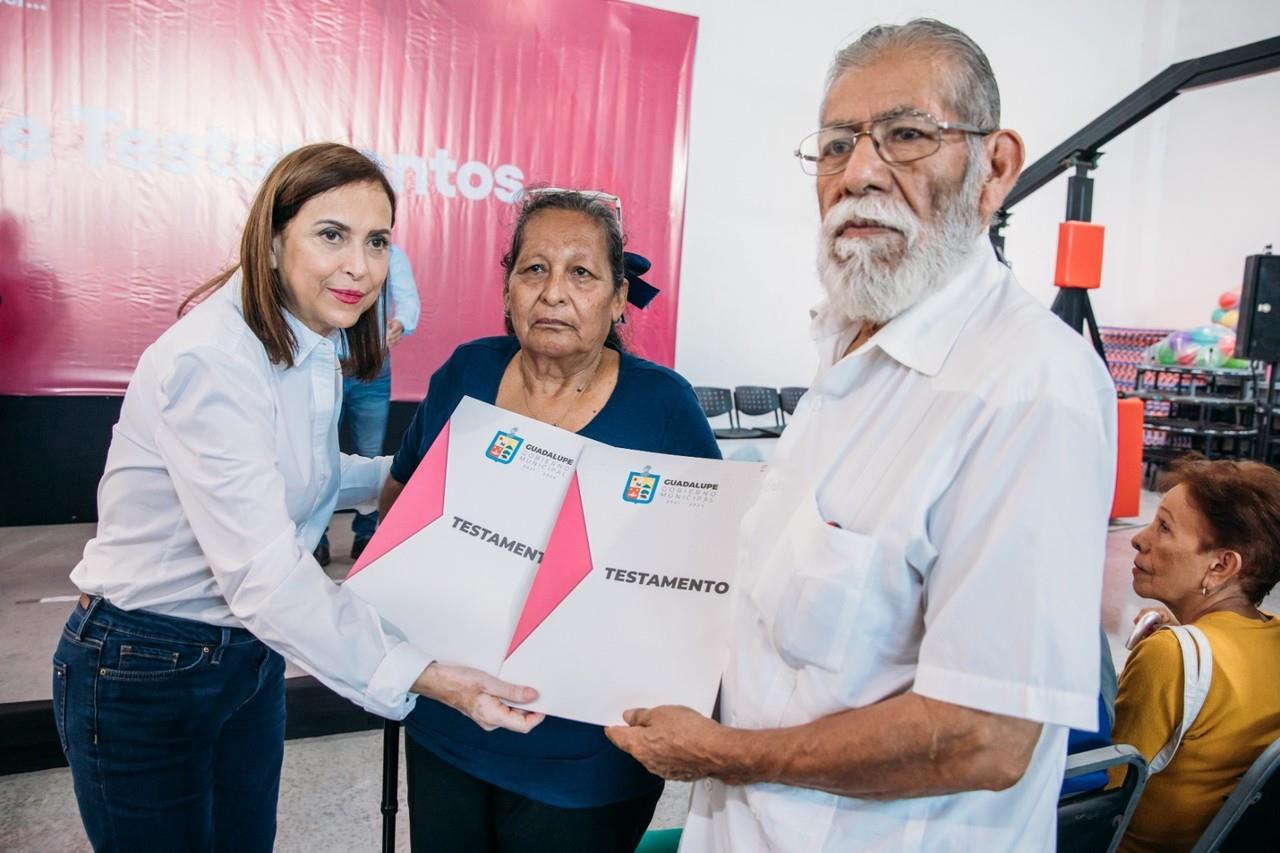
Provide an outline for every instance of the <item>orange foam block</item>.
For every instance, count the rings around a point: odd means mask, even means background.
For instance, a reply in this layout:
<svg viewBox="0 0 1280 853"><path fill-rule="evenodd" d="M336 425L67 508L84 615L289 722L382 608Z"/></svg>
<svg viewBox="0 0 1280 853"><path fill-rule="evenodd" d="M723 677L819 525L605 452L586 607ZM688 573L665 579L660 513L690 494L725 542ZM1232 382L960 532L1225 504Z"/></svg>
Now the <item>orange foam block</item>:
<svg viewBox="0 0 1280 853"><path fill-rule="evenodd" d="M1054 282L1056 286L1085 289L1094 289L1100 287L1105 227L1091 222L1068 221L1059 224L1058 249Z"/></svg>
<svg viewBox="0 0 1280 853"><path fill-rule="evenodd" d="M1144 402L1136 398L1125 398L1117 400L1117 461L1115 490L1110 514L1110 518L1130 518L1140 515L1140 498L1142 479L1143 426Z"/></svg>

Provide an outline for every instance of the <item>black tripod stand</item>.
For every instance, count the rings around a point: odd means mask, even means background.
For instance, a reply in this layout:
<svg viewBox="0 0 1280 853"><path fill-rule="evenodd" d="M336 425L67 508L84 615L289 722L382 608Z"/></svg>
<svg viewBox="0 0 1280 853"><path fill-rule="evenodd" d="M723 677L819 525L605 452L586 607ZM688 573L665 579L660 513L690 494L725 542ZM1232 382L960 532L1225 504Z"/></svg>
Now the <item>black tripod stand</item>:
<svg viewBox="0 0 1280 853"><path fill-rule="evenodd" d="M1059 287L1059 291L1050 309L1076 331L1082 333L1087 328L1094 347L1100 357L1106 361L1104 346L1088 294L1088 290L1071 287Z"/></svg>
<svg viewBox="0 0 1280 853"><path fill-rule="evenodd" d="M383 816L382 835L382 853L394 853L396 838L396 817L398 809L398 766L401 723L385 720L383 727L384 738L383 753L383 770L381 811Z"/></svg>
<svg viewBox="0 0 1280 853"><path fill-rule="evenodd" d="M1088 288L1097 286L1101 262L1099 241L1097 263L1092 280L1084 284L1075 283L1070 276L1056 280L1059 290L1051 307L1052 311L1078 333L1085 333L1086 326L1095 350L1105 363L1106 359L1103 343L1089 297ZM1068 195L1066 209L1066 228L1073 223L1086 223L1091 221L1093 180L1088 173L1096 167L1101 151L1081 152L1073 154L1069 162L1077 171L1068 178ZM1072 254L1064 243L1060 231L1059 258L1059 273L1063 272L1061 264L1063 256Z"/></svg>

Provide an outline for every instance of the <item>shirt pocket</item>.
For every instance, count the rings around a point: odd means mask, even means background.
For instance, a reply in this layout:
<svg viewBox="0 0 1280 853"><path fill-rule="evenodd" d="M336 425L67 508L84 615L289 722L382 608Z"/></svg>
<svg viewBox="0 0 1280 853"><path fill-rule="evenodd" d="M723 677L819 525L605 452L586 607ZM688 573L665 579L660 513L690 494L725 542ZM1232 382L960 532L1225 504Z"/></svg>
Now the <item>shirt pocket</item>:
<svg viewBox="0 0 1280 853"><path fill-rule="evenodd" d="M873 537L828 525L818 517L815 509L804 522L793 526L791 548L794 570L779 591L773 625L773 639L784 660L792 667L811 665L830 672L841 672L854 639L868 577L872 573L880 548Z"/></svg>

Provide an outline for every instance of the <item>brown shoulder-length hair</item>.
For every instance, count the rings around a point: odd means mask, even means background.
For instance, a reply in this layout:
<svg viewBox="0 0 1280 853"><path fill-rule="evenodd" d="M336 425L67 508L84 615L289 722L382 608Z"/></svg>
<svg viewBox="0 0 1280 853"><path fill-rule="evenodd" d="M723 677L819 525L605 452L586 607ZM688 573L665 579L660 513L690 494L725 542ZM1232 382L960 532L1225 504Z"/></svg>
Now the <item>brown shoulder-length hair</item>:
<svg viewBox="0 0 1280 853"><path fill-rule="evenodd" d="M334 143L306 145L285 155L278 161L262 183L252 203L242 237L238 263L200 286L183 301L178 310L179 317L195 302L223 285L240 269L244 320L262 343L272 363L293 367L297 341L284 316L289 296L279 273L271 264L272 242L310 198L349 184L372 183L381 187L390 201L393 225L397 197L378 164L352 147ZM379 302L363 313L351 328L343 331L348 356L343 365L345 374L366 380L377 377L386 354L384 329L379 321L381 307L385 308L385 281Z"/></svg>
<svg viewBox="0 0 1280 853"><path fill-rule="evenodd" d="M1181 484L1185 489L1190 502L1202 515L1206 534L1201 544L1202 550L1225 549L1237 551L1243 560L1238 582L1251 603L1258 605L1280 579L1280 471L1258 462L1223 460L1210 460L1199 454L1190 454L1174 461L1159 483L1163 492Z"/></svg>

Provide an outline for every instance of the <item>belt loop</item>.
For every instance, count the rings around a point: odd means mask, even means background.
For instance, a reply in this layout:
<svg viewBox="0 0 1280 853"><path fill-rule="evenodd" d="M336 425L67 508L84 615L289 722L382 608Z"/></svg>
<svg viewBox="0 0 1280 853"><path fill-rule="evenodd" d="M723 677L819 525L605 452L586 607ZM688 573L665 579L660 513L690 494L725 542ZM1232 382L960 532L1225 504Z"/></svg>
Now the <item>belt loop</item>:
<svg viewBox="0 0 1280 853"><path fill-rule="evenodd" d="M212 663L216 665L220 663L224 649L230 644L231 629L227 627L222 627L220 641L218 646L214 652L212 659Z"/></svg>
<svg viewBox="0 0 1280 853"><path fill-rule="evenodd" d="M83 641L83 636L90 621L93 615L103 600L101 596L91 595L89 604L85 609L81 622L77 629L75 636L77 641Z"/></svg>

